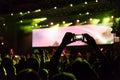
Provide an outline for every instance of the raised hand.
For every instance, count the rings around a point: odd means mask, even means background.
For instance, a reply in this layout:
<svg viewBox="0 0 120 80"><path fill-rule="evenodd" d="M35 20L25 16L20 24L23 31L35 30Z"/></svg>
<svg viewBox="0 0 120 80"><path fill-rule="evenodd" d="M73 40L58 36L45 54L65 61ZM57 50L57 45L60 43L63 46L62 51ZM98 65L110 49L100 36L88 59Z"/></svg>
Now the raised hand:
<svg viewBox="0 0 120 80"><path fill-rule="evenodd" d="M87 34L83 34L83 38L82 42L86 43L91 46L94 47L97 45L93 37L86 33Z"/></svg>
<svg viewBox="0 0 120 80"><path fill-rule="evenodd" d="M74 37L76 35L70 32L66 32L62 40L61 44L66 46L67 45L73 42L75 42Z"/></svg>

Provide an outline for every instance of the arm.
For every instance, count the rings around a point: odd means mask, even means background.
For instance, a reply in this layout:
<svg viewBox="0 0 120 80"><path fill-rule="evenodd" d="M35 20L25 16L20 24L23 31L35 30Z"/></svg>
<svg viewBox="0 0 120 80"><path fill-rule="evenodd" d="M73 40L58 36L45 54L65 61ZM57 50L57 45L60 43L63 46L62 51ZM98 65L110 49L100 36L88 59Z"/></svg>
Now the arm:
<svg viewBox="0 0 120 80"><path fill-rule="evenodd" d="M95 41L93 37L88 34L83 34L83 42L84 42L93 47L96 52L96 53L98 57L102 62L103 63L109 63L107 59L100 50Z"/></svg>
<svg viewBox="0 0 120 80"><path fill-rule="evenodd" d="M67 45L70 43L74 42L74 38L73 40L74 36L75 35L69 32L67 32L64 36L60 45L57 50L51 58L50 61L50 71L54 72L52 73L57 73L58 71L58 66L60 57L63 50L66 46ZM50 74L51 74L51 73L50 72Z"/></svg>
<svg viewBox="0 0 120 80"><path fill-rule="evenodd" d="M106 58L100 50L95 41L93 37L87 34L84 34L84 38L86 39L86 42L83 38L83 42L84 42L93 47L96 52L97 56L98 57L100 61L100 65L102 66L98 67L99 71L96 72L98 72L101 79L104 80L112 80L110 79L114 80L112 78L112 70L111 72L112 68L111 70L111 65L110 61Z"/></svg>

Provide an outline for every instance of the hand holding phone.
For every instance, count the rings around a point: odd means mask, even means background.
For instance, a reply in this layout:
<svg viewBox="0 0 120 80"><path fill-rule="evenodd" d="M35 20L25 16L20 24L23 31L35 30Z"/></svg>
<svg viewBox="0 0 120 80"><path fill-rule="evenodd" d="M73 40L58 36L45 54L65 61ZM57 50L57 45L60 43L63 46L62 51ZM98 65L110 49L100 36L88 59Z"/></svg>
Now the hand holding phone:
<svg viewBox="0 0 120 80"><path fill-rule="evenodd" d="M80 41L78 40L82 41L83 39L83 34L75 34L74 39L76 41Z"/></svg>

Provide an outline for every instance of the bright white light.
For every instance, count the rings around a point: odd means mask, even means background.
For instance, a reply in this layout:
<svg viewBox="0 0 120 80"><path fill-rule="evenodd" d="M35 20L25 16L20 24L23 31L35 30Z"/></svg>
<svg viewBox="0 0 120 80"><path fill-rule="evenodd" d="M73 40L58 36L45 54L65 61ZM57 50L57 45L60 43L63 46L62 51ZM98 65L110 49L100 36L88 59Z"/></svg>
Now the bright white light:
<svg viewBox="0 0 120 80"><path fill-rule="evenodd" d="M7 25L5 24L4 22L3 26Z"/></svg>
<svg viewBox="0 0 120 80"><path fill-rule="evenodd" d="M91 18L88 20L92 21L94 19Z"/></svg>
<svg viewBox="0 0 120 80"><path fill-rule="evenodd" d="M2 42L1 45L4 45L4 42Z"/></svg>
<svg viewBox="0 0 120 80"><path fill-rule="evenodd" d="M26 12L29 14L30 12L31 11Z"/></svg>
<svg viewBox="0 0 120 80"><path fill-rule="evenodd" d="M54 7L54 9L57 9L57 7Z"/></svg>
<svg viewBox="0 0 120 80"><path fill-rule="evenodd" d="M67 22L63 21L61 22L64 24Z"/></svg>
<svg viewBox="0 0 120 80"><path fill-rule="evenodd" d="M20 20L20 23L23 23L23 20Z"/></svg>
<svg viewBox="0 0 120 80"><path fill-rule="evenodd" d="M81 22L79 21L81 20L76 20L77 23Z"/></svg>
<svg viewBox="0 0 120 80"><path fill-rule="evenodd" d="M88 2L85 2L85 4L88 4Z"/></svg>
<svg viewBox="0 0 120 80"><path fill-rule="evenodd" d="M98 0L95 1L98 2Z"/></svg>
<svg viewBox="0 0 120 80"><path fill-rule="evenodd" d="M36 10L33 12L40 12L42 10L40 9Z"/></svg>
<svg viewBox="0 0 120 80"><path fill-rule="evenodd" d="M38 26L38 24L35 24L35 26Z"/></svg>
<svg viewBox="0 0 120 80"><path fill-rule="evenodd" d="M50 25L53 25L55 23L51 22Z"/></svg>
<svg viewBox="0 0 120 80"><path fill-rule="evenodd" d="M115 16L111 16L112 20L114 17Z"/></svg>
<svg viewBox="0 0 120 80"><path fill-rule="evenodd" d="M32 19L32 23L30 24L34 25L46 20L48 18L35 18L37 19Z"/></svg>
<svg viewBox="0 0 120 80"><path fill-rule="evenodd" d="M89 12L86 12L86 15L89 15Z"/></svg>
<svg viewBox="0 0 120 80"><path fill-rule="evenodd" d="M35 22L38 22L46 20L48 18L37 18L32 20Z"/></svg>
<svg viewBox="0 0 120 80"><path fill-rule="evenodd" d="M73 4L70 4L70 7L73 7Z"/></svg>
<svg viewBox="0 0 120 80"><path fill-rule="evenodd" d="M21 15L24 13L20 12L20 16Z"/></svg>
<svg viewBox="0 0 120 80"><path fill-rule="evenodd" d="M15 14L11 13L11 17L12 16Z"/></svg>

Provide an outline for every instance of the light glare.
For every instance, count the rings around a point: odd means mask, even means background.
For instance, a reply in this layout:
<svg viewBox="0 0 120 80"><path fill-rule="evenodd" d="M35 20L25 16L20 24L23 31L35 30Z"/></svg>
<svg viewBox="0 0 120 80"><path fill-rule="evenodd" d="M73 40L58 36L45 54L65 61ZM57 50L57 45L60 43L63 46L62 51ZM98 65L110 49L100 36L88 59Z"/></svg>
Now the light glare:
<svg viewBox="0 0 120 80"><path fill-rule="evenodd" d="M15 14L11 13L11 17L12 16Z"/></svg>
<svg viewBox="0 0 120 80"><path fill-rule="evenodd" d="M88 4L88 2L85 2L85 4Z"/></svg>

